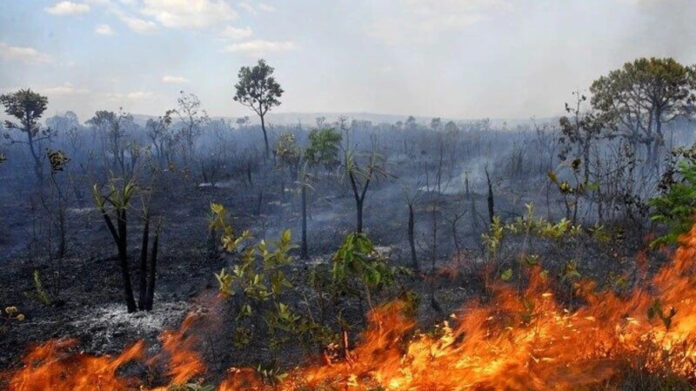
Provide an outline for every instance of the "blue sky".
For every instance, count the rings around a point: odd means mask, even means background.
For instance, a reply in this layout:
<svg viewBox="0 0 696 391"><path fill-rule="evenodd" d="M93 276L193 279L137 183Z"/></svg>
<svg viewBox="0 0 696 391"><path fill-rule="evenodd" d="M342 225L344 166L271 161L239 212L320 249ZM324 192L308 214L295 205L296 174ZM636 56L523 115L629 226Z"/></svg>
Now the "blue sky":
<svg viewBox="0 0 696 391"><path fill-rule="evenodd" d="M696 64L696 0L269 0L259 1L213 0L0 0L0 92L29 87L49 96L49 115L73 109L84 120L97 109L123 109L132 113L158 115L175 105L179 90L197 94L210 115L238 116L250 113L232 100L237 70L263 56L273 67L286 93L277 112L367 112L459 118L523 118L559 115L572 90L586 88L593 79L638 56L672 56L685 64Z"/></svg>

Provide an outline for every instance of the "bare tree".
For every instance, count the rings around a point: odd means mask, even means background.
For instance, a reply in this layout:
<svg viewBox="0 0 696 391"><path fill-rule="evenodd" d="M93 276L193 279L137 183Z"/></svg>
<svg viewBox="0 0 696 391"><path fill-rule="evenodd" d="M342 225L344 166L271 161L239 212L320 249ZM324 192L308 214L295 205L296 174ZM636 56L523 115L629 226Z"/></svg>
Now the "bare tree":
<svg viewBox="0 0 696 391"><path fill-rule="evenodd" d="M126 152L128 148L128 142L126 138L126 132L128 125L132 124L133 118L130 114L126 113L121 110L117 113L102 110L95 112L94 116L86 122L88 124L99 130L105 139L104 143L104 147L112 156L112 165L117 168L122 176L126 176Z"/></svg>
<svg viewBox="0 0 696 391"><path fill-rule="evenodd" d="M146 129L147 135L150 139L155 149L155 153L160 169L164 169L166 165L171 164L172 154L173 150L179 138L171 131L170 126L172 123L172 115L175 110L167 110L164 115L158 118L158 120L149 119L146 124Z"/></svg>
<svg viewBox="0 0 696 391"><path fill-rule="evenodd" d="M415 208L420 200L421 193L420 192L421 182L417 181L413 189L404 188L403 190L405 199L408 207L408 228L407 232L410 251L411 263L414 270L419 271L420 267L417 256L415 241Z"/></svg>
<svg viewBox="0 0 696 391"><path fill-rule="evenodd" d="M363 211L364 203L368 189L371 183L379 178L389 176L385 169L384 159L381 155L374 151L368 154L367 159L363 167L357 160L354 151L346 149L344 161L345 174L349 180L350 186L353 193L356 205L356 232L361 233L363 229Z"/></svg>
<svg viewBox="0 0 696 391"><path fill-rule="evenodd" d="M192 158L196 139L200 134L204 125L210 121L206 111L201 109L201 103L197 96L191 93L187 94L183 91L180 91L180 95L177 101L177 113L182 124L179 133L183 148L185 162L188 164Z"/></svg>

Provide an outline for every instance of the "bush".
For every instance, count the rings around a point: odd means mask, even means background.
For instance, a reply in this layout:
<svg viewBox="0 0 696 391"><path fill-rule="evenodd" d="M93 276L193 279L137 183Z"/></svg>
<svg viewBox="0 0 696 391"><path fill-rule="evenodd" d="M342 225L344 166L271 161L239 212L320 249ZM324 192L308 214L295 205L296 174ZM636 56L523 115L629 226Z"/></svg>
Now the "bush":
<svg viewBox="0 0 696 391"><path fill-rule="evenodd" d="M694 222L694 216L696 216L696 164L692 161L683 161L678 164L678 177L680 178L675 180L670 170L663 180L661 195L650 200L649 204L653 209L651 216L651 220L667 226L667 233L654 240L651 244L653 247L668 244L676 244L679 236L689 231Z"/></svg>

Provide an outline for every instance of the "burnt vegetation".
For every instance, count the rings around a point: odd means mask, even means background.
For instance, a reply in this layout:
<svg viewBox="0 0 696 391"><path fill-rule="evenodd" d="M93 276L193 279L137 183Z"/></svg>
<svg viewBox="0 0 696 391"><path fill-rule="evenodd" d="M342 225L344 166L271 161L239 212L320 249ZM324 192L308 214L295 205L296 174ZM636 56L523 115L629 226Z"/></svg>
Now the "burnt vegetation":
<svg viewBox="0 0 696 391"><path fill-rule="evenodd" d="M669 262L681 236L691 229L696 208L696 140L695 125L696 69L667 58L640 58L599 78L583 91L570 91L562 118L516 121L407 118L387 123L350 117L317 118L315 124L275 124L272 110L282 105L283 89L264 60L239 70L233 103L249 107L258 118L211 118L196 94L181 91L176 106L156 117L104 110L81 122L73 112L47 117L47 98L27 88L0 96L7 117L0 146L0 311L0 366L13 372L27 364L20 361L26 344L67 336L78 338L89 353L112 354L138 339L168 346L156 336L165 329L175 328L190 310L207 320L194 327L196 350L205 364L173 389L202 389L225 378L227 367L254 367L254 381L269 387L282 383L293 366L320 362L346 365L363 353L350 350L376 331L370 319L388 302L414 323L403 335L429 329L428 339L448 334L440 322L453 313L468 315L464 302L498 305L501 324L525 328L541 317L534 301L525 299L514 308L500 304L500 286L525 298L543 279L561 307L571 313L606 297L627 299L636 289L649 289L654 274ZM624 352L606 353L613 370L594 369L594 381L567 380L572 389L686 390L696 386L693 335L680 348L655 345L640 351L639 359ZM655 299L638 319L660 330L671 330L690 310ZM148 388L169 384L170 372L150 364L125 369ZM537 389L538 383L509 383L507 389ZM368 389L378 389L377 378L355 379ZM696 291L692 261L687 282Z"/></svg>

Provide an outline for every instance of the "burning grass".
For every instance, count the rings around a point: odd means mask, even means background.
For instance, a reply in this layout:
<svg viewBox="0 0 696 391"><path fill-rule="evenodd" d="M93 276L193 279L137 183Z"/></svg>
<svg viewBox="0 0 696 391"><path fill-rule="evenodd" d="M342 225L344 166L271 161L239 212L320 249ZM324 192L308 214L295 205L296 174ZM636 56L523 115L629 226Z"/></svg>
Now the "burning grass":
<svg viewBox="0 0 696 391"><path fill-rule="evenodd" d="M508 286L496 287L491 301L467 303L463 310L427 334L415 330L415 321L406 316L403 302L392 302L370 313L370 325L357 345L339 359L326 359L320 364L295 368L271 381L251 369L230 369L226 380L217 386L219 391L277 389L282 390L567 390L648 389L693 389L696 379L696 225L682 240L672 262L627 294L620 295L610 291L594 293L591 281L580 285L585 305L573 311L567 310L555 298L549 282L540 270L532 271L529 286L520 293ZM76 341L51 341L33 349L25 356L23 368L8 375L9 391L57 390L141 390L142 380L121 375L118 369L127 362L138 361L151 365L166 365L171 385L154 389L162 390L190 381L206 372L202 359L194 349L195 333L187 332L196 318L188 317L179 330L162 333L164 353L146 359L143 342L138 342L115 357L95 356L73 352Z"/></svg>

